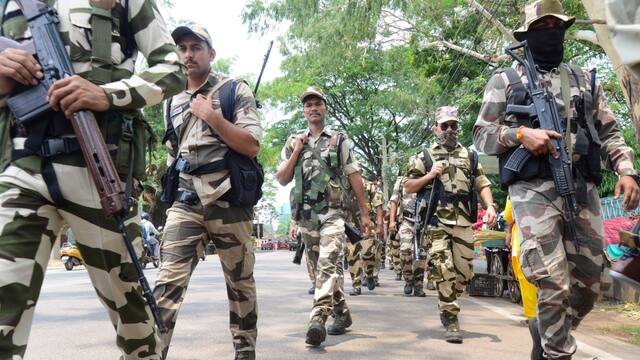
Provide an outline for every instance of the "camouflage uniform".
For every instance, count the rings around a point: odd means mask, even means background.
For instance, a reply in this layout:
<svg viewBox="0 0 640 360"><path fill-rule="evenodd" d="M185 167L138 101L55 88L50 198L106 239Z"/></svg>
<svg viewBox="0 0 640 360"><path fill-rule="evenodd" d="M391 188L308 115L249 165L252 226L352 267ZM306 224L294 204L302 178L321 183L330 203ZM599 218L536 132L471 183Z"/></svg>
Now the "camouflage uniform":
<svg viewBox="0 0 640 360"><path fill-rule="evenodd" d="M352 286L355 292L351 294L356 294L361 291L363 272L363 267L361 253L362 255L362 246L360 241L354 244L349 241L347 241L345 254L352 282ZM359 211L357 203L347 205L347 214L346 221L354 224L356 228L360 228L360 222ZM350 199L355 202L354 198Z"/></svg>
<svg viewBox="0 0 640 360"><path fill-rule="evenodd" d="M603 229L599 197L595 183L586 183L586 198L580 199L579 212L576 216L577 236L590 242L580 244L579 253L572 242L565 236L564 209L563 200L555 189L553 180L549 178L535 178L527 181L519 180L508 187L514 214L522 234L521 249L521 263L525 278L538 287L538 312L539 330L544 350L549 358L569 358L576 350L576 343L570 332L591 310L598 295L603 261ZM513 116L505 116L506 105L512 89L504 71L493 75L486 87L480 113L474 127L474 143L478 149L490 155L500 155L519 145L516 120ZM633 173L633 151L627 147L614 115L607 105L602 88L598 86L593 104L593 116L602 146L601 153L616 172L620 175ZM549 72L538 70L538 75L548 89L555 97L560 115L565 113L565 104L562 96L559 70L555 69ZM569 76L570 94L572 98L580 95L580 86L573 76ZM583 91L591 92L591 73L584 72L585 82ZM523 83L528 83L522 67L518 64L515 68ZM569 110L575 120L578 113L573 100ZM573 151L573 162L580 160L581 155ZM568 65L561 64L565 68L572 74ZM570 143L575 146L575 134Z"/></svg>
<svg viewBox="0 0 640 360"><path fill-rule="evenodd" d="M53 168L59 181L60 191L67 203L55 204L41 173L42 156L32 155L14 160L0 175L0 320L0 358L22 359L26 349L33 316L53 244L63 223L68 223L72 229L94 288L117 333L117 343L123 359L160 359L160 349L153 319L143 297L136 273L122 238L113 220L105 218L96 188L81 153L79 151L52 157ZM111 51L111 82L101 85L110 103L110 115L134 111L144 106L155 104L179 91L185 84L185 77L175 46L153 1L129 0L128 21L134 38L132 55L127 57L120 46L126 41L114 28ZM89 0L48 1L58 12L60 21L58 28L69 51L76 73L85 78L91 76L91 6ZM2 18L2 30L5 36L18 40L24 40L30 37L24 18L15 1L9 1ZM142 246L138 213L131 212L126 221L129 237L140 254ZM150 67L140 74L134 76L134 61L139 50L147 59ZM26 138L17 136L13 138L13 150L21 150ZM123 15L123 7L118 1L111 12L116 19ZM101 113L96 115L101 125L110 122L111 117ZM144 148L144 143L134 136L134 145ZM142 130L142 122L139 116L133 125ZM6 98L0 100L4 108Z"/></svg>
<svg viewBox="0 0 640 360"><path fill-rule="evenodd" d="M414 289L417 288L422 289L423 285L425 260L421 259L416 261L413 255L414 219L416 193L405 193L403 187L407 179L403 176L397 178L392 192L391 201L398 203L398 237L400 241L400 249L399 247L400 257L399 266L404 278L405 282L412 285Z"/></svg>
<svg viewBox="0 0 640 360"><path fill-rule="evenodd" d="M309 204L305 203L299 211L302 215L297 220L302 233L308 240L311 236L319 247L317 263L314 303L310 316L310 322L316 322L324 324L331 313L340 314L348 314L349 310L347 306L344 294L344 282L342 266L346 239L344 223L345 219L345 191L334 179L329 179L325 189L318 189L325 203L317 213L317 221L311 214L315 212ZM316 177L324 176L323 168L313 154L315 151L326 163L331 163L330 154L336 149L338 141L338 133L326 127L316 140L311 135L310 130L303 130L309 139L299 156L298 161L301 168L301 179L296 180L296 186L299 180L305 184L311 184ZM360 171L359 166L350 148L350 141L344 134L340 149L340 160L333 162L337 169L342 172L339 176L347 177L351 174ZM282 161L288 160L293 153L296 135L291 135L287 141L282 151ZM309 196L308 192L304 194L305 198ZM303 189L310 188L305 185Z"/></svg>
<svg viewBox="0 0 640 360"><path fill-rule="evenodd" d="M399 200L403 197L399 194L404 190L399 188L402 177L398 177L394 184L392 196L389 201L388 208L390 212L390 204L393 200L397 203L396 222L397 226L397 230L395 234L388 233L388 239L387 239L389 259L390 268L394 271L396 275L401 276L402 272L400 253L400 249L401 243L399 235L399 228L403 220L403 210L402 203L398 204Z"/></svg>
<svg viewBox="0 0 640 360"><path fill-rule="evenodd" d="M372 225L369 237L360 241L361 249L361 255L364 273L367 278L373 278L377 280L380 264L379 258L381 253L380 250L383 245L381 241L377 237L376 233L377 223L377 218L376 209L383 205L382 195L376 185L364 179L364 191L370 211L369 213Z"/></svg>
<svg viewBox="0 0 640 360"><path fill-rule="evenodd" d="M194 201L175 201L168 211L161 249L162 261L154 291L164 321L169 331L162 335L165 347L165 355L168 350L180 307L183 301L192 274L209 241L213 241L222 265L229 300L230 330L236 352L255 350L257 331L257 308L256 289L253 274L255 260L252 233L253 207L239 208L231 207L228 202L220 199L231 187L228 169L201 175L190 175L180 171L179 191L197 194ZM206 122L194 116L189 110L188 106L192 99L201 94L205 95L213 93L213 107L218 106L218 90L227 79L221 75L211 72L207 81L193 93L185 90L171 99L169 117L178 138L178 152L189 164L191 169L223 159L229 150L226 144L212 134L212 130ZM263 134L252 90L243 82L237 81L233 124L247 130L259 143ZM174 160L170 155L166 162L170 165ZM166 144L171 149L171 143Z"/></svg>
<svg viewBox="0 0 640 360"><path fill-rule="evenodd" d="M425 232L425 244L428 250L429 262L429 279L435 282L439 298L439 308L441 312L452 316L458 314L460 310L457 300L464 291L465 285L472 279L473 237L471 228L472 222L468 205L465 201L458 201L458 205L446 198L454 198L462 196L469 196L472 191L480 192L483 188L490 186L490 182L484 174L482 166L478 164L474 185L470 184L471 166L467 149L459 144L450 152L443 146L436 144L429 147L428 151L434 163L440 163L445 167L439 178L443 185L445 195L440 197L435 213L437 220L437 225L427 225ZM412 179L419 178L427 174L422 152L411 157L409 162L408 177Z"/></svg>

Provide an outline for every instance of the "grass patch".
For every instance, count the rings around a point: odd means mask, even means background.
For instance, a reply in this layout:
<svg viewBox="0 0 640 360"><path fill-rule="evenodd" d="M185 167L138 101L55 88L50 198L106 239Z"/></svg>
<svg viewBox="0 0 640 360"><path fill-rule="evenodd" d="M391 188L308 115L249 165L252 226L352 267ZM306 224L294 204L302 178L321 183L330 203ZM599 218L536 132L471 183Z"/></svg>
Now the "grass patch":
<svg viewBox="0 0 640 360"><path fill-rule="evenodd" d="M632 302L626 302L628 303L614 305L604 304L602 305L602 309L606 311L613 311L624 315L625 316L634 320L640 320L640 304Z"/></svg>
<svg viewBox="0 0 640 360"><path fill-rule="evenodd" d="M627 326L623 325L621 326L620 327L620 331L630 338L631 342L636 345L640 345L640 326Z"/></svg>

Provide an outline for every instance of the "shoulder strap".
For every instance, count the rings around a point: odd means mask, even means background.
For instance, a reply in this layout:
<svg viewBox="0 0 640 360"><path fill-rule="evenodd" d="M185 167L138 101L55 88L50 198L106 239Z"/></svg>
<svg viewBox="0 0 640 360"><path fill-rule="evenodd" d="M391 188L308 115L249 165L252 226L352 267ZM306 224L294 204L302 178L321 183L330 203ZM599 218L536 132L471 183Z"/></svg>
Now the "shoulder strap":
<svg viewBox="0 0 640 360"><path fill-rule="evenodd" d="M1 10L0 17L0 36L4 36L4 33L2 25L4 22L4 17L9 0L0 0L0 12Z"/></svg>
<svg viewBox="0 0 640 360"><path fill-rule="evenodd" d="M107 0L95 1L90 1L91 5L91 26L92 34L91 45L92 49L91 64L91 70L88 77L94 84L105 84L111 81L112 62L111 59L112 27L112 16L111 12L114 0Z"/></svg>
<svg viewBox="0 0 640 360"><path fill-rule="evenodd" d="M219 98L221 107L221 111L225 119L233 123L234 123L235 105L236 91L238 83L234 80L230 80L220 87L219 92Z"/></svg>
<svg viewBox="0 0 640 360"><path fill-rule="evenodd" d="M569 67L581 91L584 91L586 88L586 77L585 77L583 69L576 65L572 64L568 64Z"/></svg>
<svg viewBox="0 0 640 360"><path fill-rule="evenodd" d="M123 51L126 59L133 57L135 40L128 17L129 17L129 0L123 0L123 14L120 20L120 26L121 32L125 39L125 47Z"/></svg>
<svg viewBox="0 0 640 360"><path fill-rule="evenodd" d="M511 87L511 93L508 100L509 104L516 104L520 105L525 104L526 98L528 92L522 81L521 77L518 74L514 68L509 67L501 69L507 77L509 84Z"/></svg>

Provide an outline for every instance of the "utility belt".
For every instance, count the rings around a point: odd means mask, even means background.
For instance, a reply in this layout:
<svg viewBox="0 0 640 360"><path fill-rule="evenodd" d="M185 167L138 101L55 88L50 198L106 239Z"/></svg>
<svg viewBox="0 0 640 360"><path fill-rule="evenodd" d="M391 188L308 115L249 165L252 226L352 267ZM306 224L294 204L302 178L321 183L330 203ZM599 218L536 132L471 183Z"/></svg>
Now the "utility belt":
<svg viewBox="0 0 640 360"><path fill-rule="evenodd" d="M451 204L455 206L453 207L458 207L460 203L465 204L465 207L467 207L471 199L471 195L467 193L468 194L454 194L445 192L445 193L440 195L438 200L441 206L445 207Z"/></svg>
<svg viewBox="0 0 640 360"><path fill-rule="evenodd" d="M161 179L162 186L163 190L161 196L161 200L170 206L175 201L179 201L193 205L185 201L178 200L180 195L186 192L178 190L181 172L189 175L196 176L218 172L227 169L227 163L225 159L220 160L200 166L193 169L188 160L178 156L164 174Z"/></svg>
<svg viewBox="0 0 640 360"><path fill-rule="evenodd" d="M182 191L180 190L176 192L176 194L175 201L187 204L187 205L194 206L199 204L200 200L196 192L188 191Z"/></svg>
<svg viewBox="0 0 640 360"><path fill-rule="evenodd" d="M62 113L55 112L26 123L16 123L11 127L11 138L26 138L23 146L18 147L15 143L11 153L11 160L15 161L28 156L38 156L42 158L40 170L54 203L61 205L65 203L53 166L53 159L57 156L76 154L81 155L79 141L74 135L72 126ZM132 178L145 179L145 148L147 140L146 133L148 126L139 112L123 111L109 111L104 113L96 113L101 132L106 144L111 148L110 153L120 177L128 179L127 192L131 192Z"/></svg>

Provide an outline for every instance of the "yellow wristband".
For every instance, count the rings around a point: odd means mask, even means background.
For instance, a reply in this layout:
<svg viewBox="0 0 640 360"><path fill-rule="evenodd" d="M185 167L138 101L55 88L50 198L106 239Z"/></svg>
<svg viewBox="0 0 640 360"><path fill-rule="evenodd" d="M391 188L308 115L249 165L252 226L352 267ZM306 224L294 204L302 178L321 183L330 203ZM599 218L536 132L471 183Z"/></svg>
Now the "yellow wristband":
<svg viewBox="0 0 640 360"><path fill-rule="evenodd" d="M522 136L523 138L522 130L524 127L524 125L523 125L519 127L517 131L517 138L518 142L522 142Z"/></svg>

